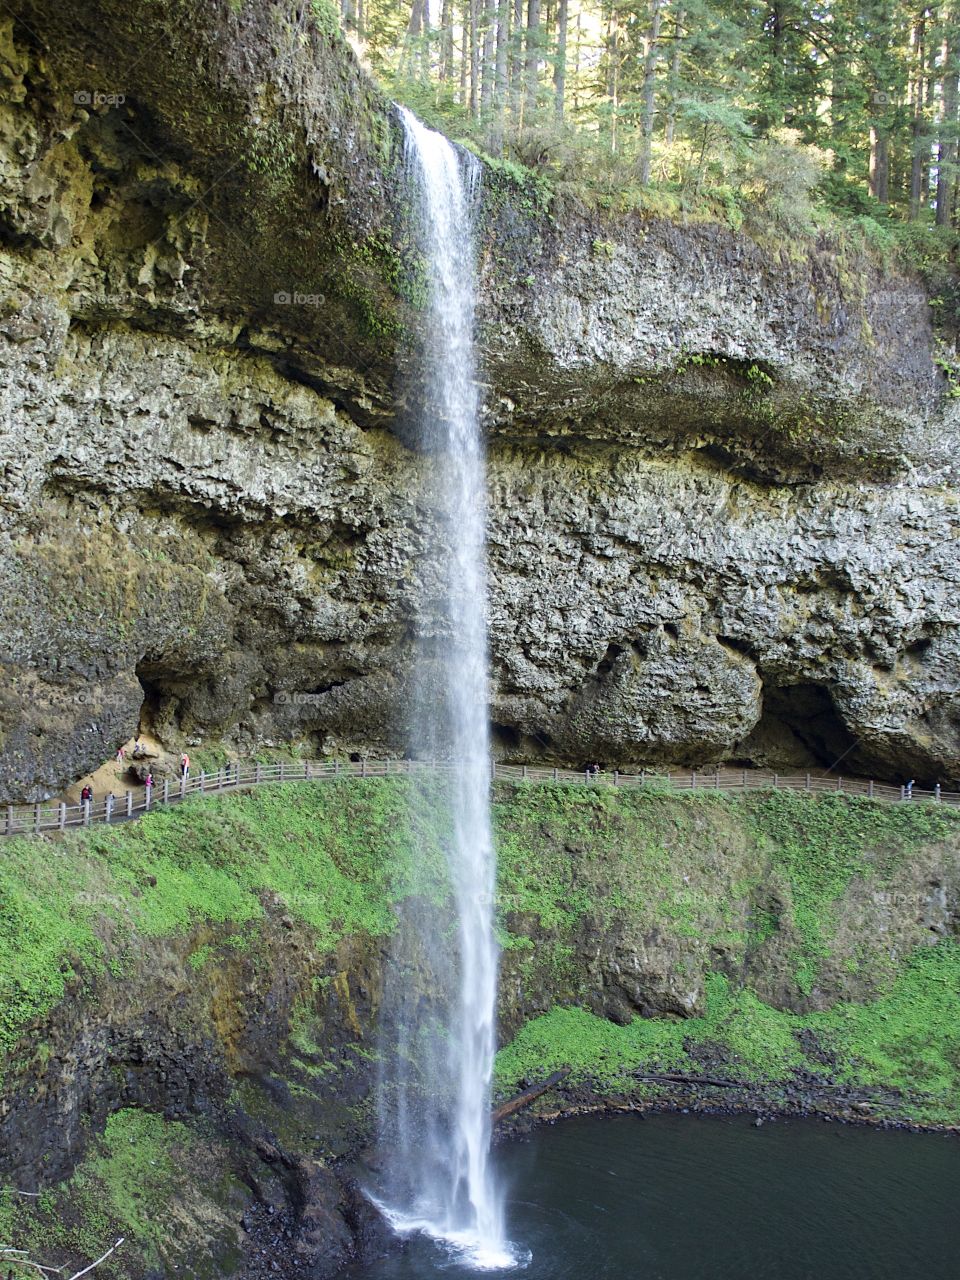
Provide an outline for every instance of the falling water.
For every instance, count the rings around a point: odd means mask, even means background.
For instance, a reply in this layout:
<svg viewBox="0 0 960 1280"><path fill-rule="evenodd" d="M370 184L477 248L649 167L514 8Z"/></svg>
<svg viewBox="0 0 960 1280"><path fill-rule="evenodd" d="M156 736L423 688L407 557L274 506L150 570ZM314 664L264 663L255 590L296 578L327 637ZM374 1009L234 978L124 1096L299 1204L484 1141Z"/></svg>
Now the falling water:
<svg viewBox="0 0 960 1280"><path fill-rule="evenodd" d="M513 1260L504 1239L501 1206L489 1166L491 1077L495 1047L496 949L492 919L495 867L489 808L489 750L484 551L485 489L473 336L474 278L471 207L479 176L477 162L401 108L412 210L428 272L427 329L423 348L420 438L429 474L431 516L440 534L427 559L439 568L436 609L420 619L411 725L414 751L451 761L450 770L413 791L412 826L425 831L440 786L449 892L456 912L455 928L437 903L408 902L387 976L384 1016L394 1043L385 1047L392 1063L380 1089L381 1124L392 1156L385 1199L392 1222L402 1231L424 1231L450 1245L461 1259L476 1266L504 1266Z"/></svg>

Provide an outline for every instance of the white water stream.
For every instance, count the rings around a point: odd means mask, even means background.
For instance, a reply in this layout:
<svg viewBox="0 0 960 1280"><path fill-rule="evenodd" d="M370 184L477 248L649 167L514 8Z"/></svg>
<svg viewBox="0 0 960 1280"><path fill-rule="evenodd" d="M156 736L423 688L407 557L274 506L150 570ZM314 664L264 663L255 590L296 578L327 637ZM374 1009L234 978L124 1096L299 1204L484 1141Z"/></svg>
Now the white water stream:
<svg viewBox="0 0 960 1280"><path fill-rule="evenodd" d="M419 435L430 470L431 514L439 535L427 558L438 566L436 619L421 619L410 736L418 748L454 763L443 784L444 848L456 918L455 928L440 912L413 908L402 922L384 1004L392 1004L397 1066L380 1097L391 1154L386 1205L391 1222L402 1232L422 1231L449 1245L461 1260L476 1267L502 1267L514 1261L504 1235L502 1206L489 1165L491 1081L494 1055L497 952L493 927L495 857L491 832L485 569L485 461L480 431L474 332L473 198L479 177L478 163L401 108L412 213L427 270L426 331L421 369L423 414ZM427 972L437 988L431 1005L410 991ZM421 821L414 789L412 820L415 830Z"/></svg>

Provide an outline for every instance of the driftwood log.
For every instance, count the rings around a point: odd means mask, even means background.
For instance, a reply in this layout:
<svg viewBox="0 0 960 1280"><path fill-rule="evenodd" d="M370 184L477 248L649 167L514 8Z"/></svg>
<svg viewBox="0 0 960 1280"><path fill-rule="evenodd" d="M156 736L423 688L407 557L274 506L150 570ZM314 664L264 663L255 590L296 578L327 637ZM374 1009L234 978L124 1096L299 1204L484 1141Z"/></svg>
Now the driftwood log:
<svg viewBox="0 0 960 1280"><path fill-rule="evenodd" d="M505 1118L515 1113L530 1104L543 1094L564 1080L570 1074L570 1068L564 1068L550 1075L546 1080L539 1084L527 1089L504 1102L492 1112L491 1121L494 1126Z"/></svg>

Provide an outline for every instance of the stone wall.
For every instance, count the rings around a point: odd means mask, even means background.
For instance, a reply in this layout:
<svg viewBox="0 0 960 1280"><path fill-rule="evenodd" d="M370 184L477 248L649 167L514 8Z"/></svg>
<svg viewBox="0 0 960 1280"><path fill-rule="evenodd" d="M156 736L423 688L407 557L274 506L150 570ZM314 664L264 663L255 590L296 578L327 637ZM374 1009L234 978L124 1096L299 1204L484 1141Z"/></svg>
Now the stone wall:
<svg viewBox="0 0 960 1280"><path fill-rule="evenodd" d="M143 721L171 747L218 739L241 750L302 739L315 751L401 751L406 662L418 616L444 640L431 546L430 463L414 444L418 268L408 245L396 124L318 8L190 6L165 1L135 19L116 3L61 7L37 0L1 26L0 389L4 428L0 449L0 799L39 799L106 758ZM955 782L960 778L956 413L934 364L929 310L918 283L831 244L765 245L718 227L606 218L557 202L548 213L500 169L486 168L480 213L482 334L490 456L490 577L495 739L504 756L611 764L749 762Z"/></svg>

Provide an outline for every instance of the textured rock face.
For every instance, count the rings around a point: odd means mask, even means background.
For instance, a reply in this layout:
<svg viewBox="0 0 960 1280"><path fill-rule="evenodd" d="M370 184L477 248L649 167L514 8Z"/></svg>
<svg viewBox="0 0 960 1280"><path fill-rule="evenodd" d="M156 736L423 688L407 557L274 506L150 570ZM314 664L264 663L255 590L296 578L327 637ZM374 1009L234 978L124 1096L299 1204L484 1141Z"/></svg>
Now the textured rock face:
<svg viewBox="0 0 960 1280"><path fill-rule="evenodd" d="M411 445L401 329L416 332L415 282L396 177L397 133L363 76L306 11L191 9L188 37L171 39L184 17L175 4L153 6L138 34L119 5L89 6L89 38L43 2L2 27L0 298L0 586L0 796L38 799L105 758L143 720L170 746L220 736L240 747L305 738L315 750L401 750L405 663L417 615L446 643L430 546L430 460ZM503 753L619 765L740 760L785 767L822 765L951 783L960 778L957 426L932 362L928 310L917 285L822 246L795 260L715 228L629 223L611 229L573 211L548 222L490 172L482 212L482 333L489 377L492 714ZM76 103L74 94L114 88L125 103Z"/></svg>

